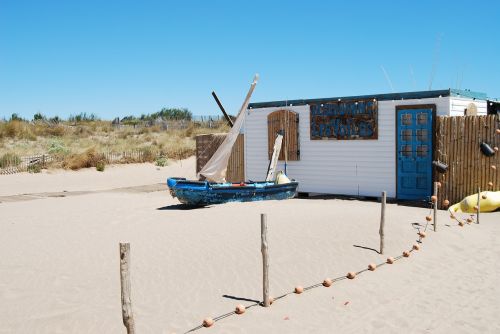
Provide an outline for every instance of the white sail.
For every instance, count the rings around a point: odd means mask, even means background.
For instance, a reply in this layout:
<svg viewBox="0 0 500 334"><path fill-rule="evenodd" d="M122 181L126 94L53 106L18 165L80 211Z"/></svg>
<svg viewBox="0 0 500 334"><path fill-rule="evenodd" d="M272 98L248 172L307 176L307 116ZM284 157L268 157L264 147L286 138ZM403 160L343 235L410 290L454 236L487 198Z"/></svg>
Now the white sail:
<svg viewBox="0 0 500 334"><path fill-rule="evenodd" d="M198 174L198 178L203 175L209 182L222 183L226 182L226 177L227 167L233 146L236 141L242 126L243 126L246 115L246 111L252 94L258 80L258 74L256 74L253 82L241 107L233 126L230 130L225 139L210 159Z"/></svg>

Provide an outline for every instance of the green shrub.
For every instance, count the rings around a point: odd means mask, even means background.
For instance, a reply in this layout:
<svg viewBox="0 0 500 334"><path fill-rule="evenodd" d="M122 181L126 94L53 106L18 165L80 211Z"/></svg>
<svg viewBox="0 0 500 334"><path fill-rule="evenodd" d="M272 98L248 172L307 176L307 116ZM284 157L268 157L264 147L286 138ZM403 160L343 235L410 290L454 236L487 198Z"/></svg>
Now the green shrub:
<svg viewBox="0 0 500 334"><path fill-rule="evenodd" d="M102 172L105 170L105 165L104 161L98 161L96 164L96 170Z"/></svg>
<svg viewBox="0 0 500 334"><path fill-rule="evenodd" d="M156 158L156 166L163 167L167 166L168 165L168 161L166 157L162 156L160 156Z"/></svg>
<svg viewBox="0 0 500 334"><path fill-rule="evenodd" d="M58 155L67 154L69 151L67 147L65 147L63 143L57 140L54 140L50 142L47 152L50 154L56 154Z"/></svg>
<svg viewBox="0 0 500 334"><path fill-rule="evenodd" d="M27 171L30 173L40 173L42 168L41 169L41 165L37 163L38 164L33 164L28 166Z"/></svg>
<svg viewBox="0 0 500 334"><path fill-rule="evenodd" d="M49 122L56 124L60 123L62 120L57 116L54 117L49 119Z"/></svg>
<svg viewBox="0 0 500 334"><path fill-rule="evenodd" d="M13 167L18 166L21 162L21 161L20 157L15 154L11 153L7 153L0 157L0 168Z"/></svg>
<svg viewBox="0 0 500 334"><path fill-rule="evenodd" d="M142 162L151 162L155 161L156 156L152 149L149 147L145 147L140 150L142 157Z"/></svg>
<svg viewBox="0 0 500 334"><path fill-rule="evenodd" d="M46 120L46 117L42 114L39 112L38 112L34 114L33 119L35 121L42 121Z"/></svg>
<svg viewBox="0 0 500 334"><path fill-rule="evenodd" d="M13 113L10 119L10 121L23 121L25 120L16 113Z"/></svg>

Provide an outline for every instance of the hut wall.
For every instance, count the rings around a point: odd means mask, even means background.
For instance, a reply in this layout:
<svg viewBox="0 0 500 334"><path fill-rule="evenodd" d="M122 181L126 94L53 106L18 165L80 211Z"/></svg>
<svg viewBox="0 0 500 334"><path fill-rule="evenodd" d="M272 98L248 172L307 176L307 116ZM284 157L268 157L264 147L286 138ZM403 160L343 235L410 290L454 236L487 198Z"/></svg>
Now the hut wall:
<svg viewBox="0 0 500 334"><path fill-rule="evenodd" d="M287 168L287 175L299 181L299 192L363 196L380 196L381 191L387 191L388 197L396 197L396 140L395 136L396 118L396 105L436 104L437 115L445 116L450 114L450 98L446 97L439 98L389 101L378 101L378 140L310 140L310 110L308 105L287 107L291 110L299 114L300 161L288 161ZM246 179L257 180L264 180L269 162L268 149L267 117L269 113L285 109L282 107L250 109L245 126L245 167ZM279 161L278 170L284 170L284 161Z"/></svg>
<svg viewBox="0 0 500 334"><path fill-rule="evenodd" d="M465 116L464 112L470 103L474 103L477 108L477 115L487 115L487 101L483 100L474 100L470 98L458 97L450 97L450 112L449 116Z"/></svg>

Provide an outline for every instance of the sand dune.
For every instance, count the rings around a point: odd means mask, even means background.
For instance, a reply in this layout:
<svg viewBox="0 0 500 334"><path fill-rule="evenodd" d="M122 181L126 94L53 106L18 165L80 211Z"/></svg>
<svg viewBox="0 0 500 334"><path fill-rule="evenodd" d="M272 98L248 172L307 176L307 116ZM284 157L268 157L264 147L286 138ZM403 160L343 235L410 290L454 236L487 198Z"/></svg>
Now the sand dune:
<svg viewBox="0 0 500 334"><path fill-rule="evenodd" d="M248 203L235 203L194 210L179 210L178 202L165 191L102 191L111 189L162 183L167 176L191 175L194 168L191 160L157 170L153 165L132 165L109 168L103 173L90 171L0 176L0 195L63 191L90 191L86 194L64 197L41 197L35 200L0 203L0 333L125 333L121 318L118 246L119 241L131 241L132 299L138 333L182 333L199 325L204 317L215 316L231 311L237 303L248 305L262 298L259 213L268 213L269 231L271 293L275 296L291 291L298 284L306 286L321 282L326 277L334 277L365 268L369 262L381 262L389 255L395 256L411 246L417 238L413 223L424 223L429 210L388 204L386 230L386 256L369 249L378 247L379 204L374 202L302 199ZM429 232L421 250L398 262L361 275L355 279L337 282L330 288L319 287L300 295L290 295L274 303L270 308L254 307L241 316L231 316L216 323L214 327L197 331L217 333L499 333L500 267L498 263L500 252L500 213L483 214L480 225L457 226L444 211L439 211L439 232Z"/></svg>

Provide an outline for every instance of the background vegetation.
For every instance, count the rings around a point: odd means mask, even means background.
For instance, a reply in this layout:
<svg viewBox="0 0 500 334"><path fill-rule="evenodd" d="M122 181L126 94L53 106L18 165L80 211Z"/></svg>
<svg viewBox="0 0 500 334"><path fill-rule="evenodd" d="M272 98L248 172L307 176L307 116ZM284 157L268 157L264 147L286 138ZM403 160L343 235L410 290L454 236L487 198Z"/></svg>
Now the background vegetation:
<svg viewBox="0 0 500 334"><path fill-rule="evenodd" d="M21 157L42 154L48 154L54 158L53 166L71 169L94 167L104 170L103 153L112 152L119 152L141 151L141 161L135 161L129 158L116 161L124 163L150 161L162 166L167 164L168 159L183 159L195 154L195 142L194 138L197 134L227 132L228 128L224 121L206 122L194 121L191 112L186 109L165 108L155 113L144 115L139 117L129 116L119 120L110 121L100 120L96 115L84 113L70 116L67 120L63 120L58 117L49 118L39 113L35 114L32 120L28 121L15 114L8 120L0 121L0 168L4 168L9 164L20 164Z"/></svg>

